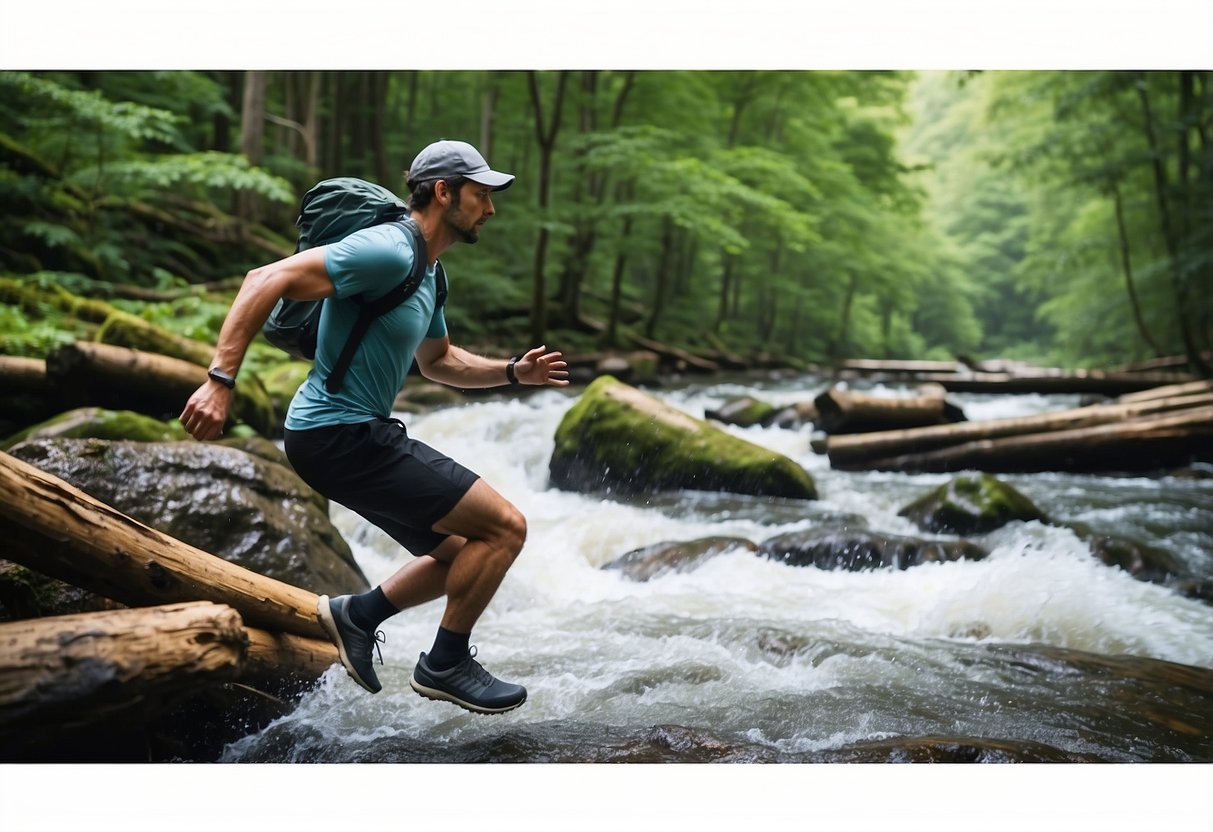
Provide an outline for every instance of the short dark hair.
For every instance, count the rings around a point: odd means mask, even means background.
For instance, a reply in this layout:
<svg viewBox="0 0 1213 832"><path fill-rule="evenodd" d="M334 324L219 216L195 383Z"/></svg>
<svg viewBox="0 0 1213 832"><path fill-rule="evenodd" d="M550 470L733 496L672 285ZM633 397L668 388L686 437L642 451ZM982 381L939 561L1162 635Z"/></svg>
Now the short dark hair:
<svg viewBox="0 0 1213 832"><path fill-rule="evenodd" d="M410 190L410 196L408 202L409 209L413 211L422 211L432 202L437 181L446 181L448 188L453 192L453 201L455 205L459 205L462 186L469 180L465 177L457 175L440 179L431 179L409 184Z"/></svg>

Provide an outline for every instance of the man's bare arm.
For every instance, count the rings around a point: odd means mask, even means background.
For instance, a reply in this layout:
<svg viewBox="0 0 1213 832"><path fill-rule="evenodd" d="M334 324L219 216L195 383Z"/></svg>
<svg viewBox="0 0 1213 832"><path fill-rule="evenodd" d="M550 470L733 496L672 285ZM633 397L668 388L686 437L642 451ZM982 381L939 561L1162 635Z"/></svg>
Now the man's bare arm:
<svg viewBox="0 0 1213 832"><path fill-rule="evenodd" d="M249 272L222 326L211 366L235 377L244 359L248 347L281 297L302 300L319 299L333 295L334 288L325 268L322 248L307 250ZM191 397L180 416L181 421L189 433L199 440L213 439L220 435L230 407L233 391L221 384L208 379Z"/></svg>
<svg viewBox="0 0 1213 832"><path fill-rule="evenodd" d="M425 339L417 350L416 359L422 375L431 380L452 386L464 388L485 388L508 384L506 373L507 361L482 357L450 343L449 338ZM531 385L568 386L567 364L559 352L548 352L545 346L538 346L519 358L514 367L515 374L520 383Z"/></svg>

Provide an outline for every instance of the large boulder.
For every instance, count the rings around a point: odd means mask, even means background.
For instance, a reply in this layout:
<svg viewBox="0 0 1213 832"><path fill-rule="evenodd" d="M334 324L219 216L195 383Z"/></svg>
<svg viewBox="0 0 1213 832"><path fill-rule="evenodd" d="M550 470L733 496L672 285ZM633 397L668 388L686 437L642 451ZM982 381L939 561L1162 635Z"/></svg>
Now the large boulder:
<svg viewBox="0 0 1213 832"><path fill-rule="evenodd" d="M788 533L768 539L760 544L759 553L773 560L796 566L810 566L825 570L862 571L885 568L905 569L926 563L984 559L989 553L977 544L963 540L932 540L872 532L823 528Z"/></svg>
<svg viewBox="0 0 1213 832"><path fill-rule="evenodd" d="M368 581L355 562L349 546L329 520L326 501L307 486L289 467L238 447L192 442L146 443L89 439L42 439L16 445L9 453L62 479L128 515L164 533L251 570L318 593L339 594L369 589ZM270 450L259 446L258 451L269 456Z"/></svg>
<svg viewBox="0 0 1213 832"><path fill-rule="evenodd" d="M712 420L741 427L751 427L757 425L767 425L777 412L773 405L748 396L728 400L719 407L705 411L705 417Z"/></svg>
<svg viewBox="0 0 1213 832"><path fill-rule="evenodd" d="M959 476L902 509L898 515L911 519L921 528L929 532L962 535L987 533L1014 521L1035 521L1048 522L1047 516L1026 497L1011 486L987 474Z"/></svg>
<svg viewBox="0 0 1213 832"><path fill-rule="evenodd" d="M559 488L577 491L607 489L630 493L650 493L672 490L726 491L734 493L798 499L816 499L816 487L810 474L788 457L746 441L680 411L610 376L602 376L589 386L565 416L557 430L550 466L551 482Z"/></svg>
<svg viewBox="0 0 1213 832"><path fill-rule="evenodd" d="M186 440L190 437L178 420L164 421L128 410L111 410L94 407L85 407L67 411L31 427L0 443L0 447L9 447L33 439L62 438L94 438L110 440L128 440L145 442Z"/></svg>

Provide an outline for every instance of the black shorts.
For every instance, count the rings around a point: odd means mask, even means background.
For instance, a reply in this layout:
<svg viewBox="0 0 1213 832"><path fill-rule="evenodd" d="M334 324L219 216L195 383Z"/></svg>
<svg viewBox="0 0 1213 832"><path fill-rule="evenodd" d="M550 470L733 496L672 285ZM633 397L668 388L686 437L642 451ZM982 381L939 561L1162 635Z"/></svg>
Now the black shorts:
<svg viewBox="0 0 1213 832"><path fill-rule="evenodd" d="M291 463L301 478L319 493L361 515L418 557L431 552L448 537L431 529L434 523L449 513L480 476L424 444L408 437L404 425L396 420L379 420L298 431L285 430L284 448Z"/></svg>

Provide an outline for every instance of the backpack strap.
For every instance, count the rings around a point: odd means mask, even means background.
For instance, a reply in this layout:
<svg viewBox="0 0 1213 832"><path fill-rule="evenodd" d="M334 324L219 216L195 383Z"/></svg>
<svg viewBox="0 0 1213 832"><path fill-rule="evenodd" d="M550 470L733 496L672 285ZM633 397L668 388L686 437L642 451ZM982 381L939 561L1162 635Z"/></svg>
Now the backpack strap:
<svg viewBox="0 0 1213 832"><path fill-rule="evenodd" d="M417 289L425 277L428 255L425 240L416 222L409 216L392 221L406 231L413 239L414 262L411 272L403 281L382 297L368 301L358 300L359 305L358 316L348 336L332 372L325 380L326 391L336 393L340 388L359 345L376 319L394 309L410 297ZM439 262L436 267L436 286L437 294L436 307L444 304L447 292L445 273Z"/></svg>

